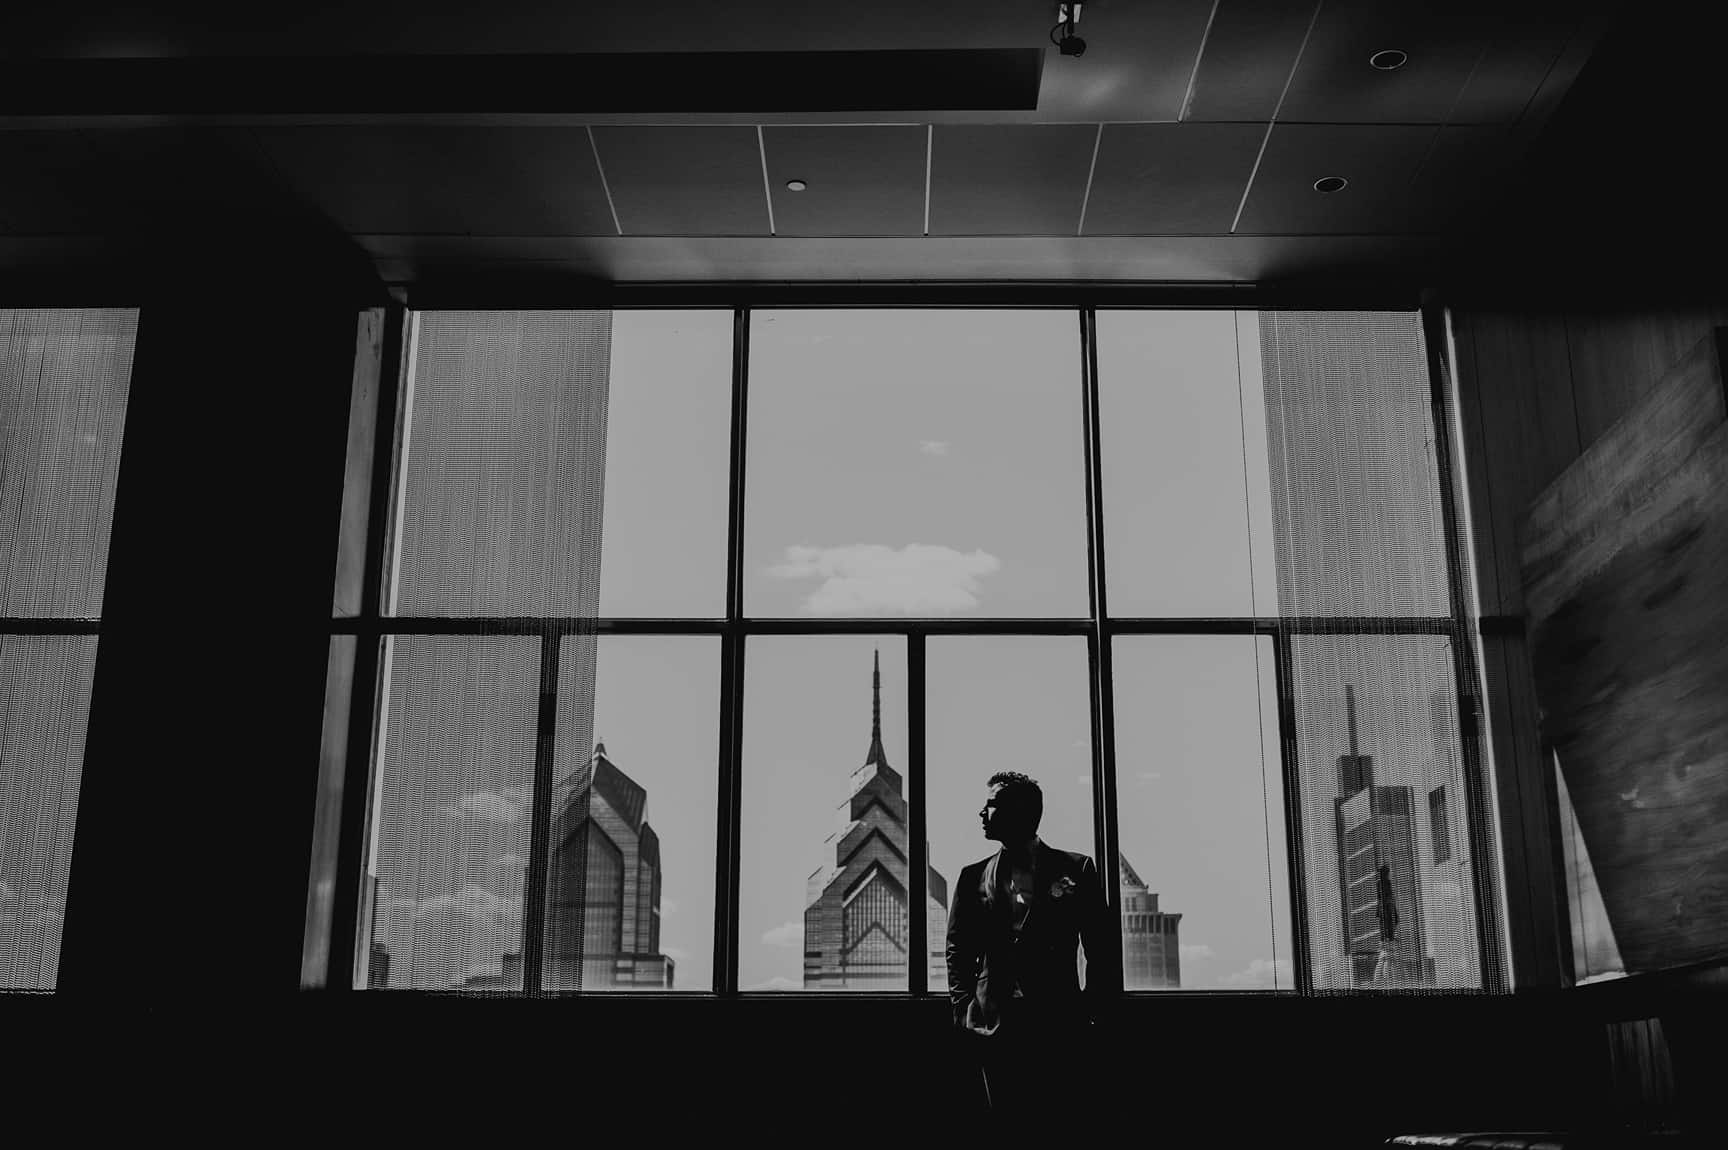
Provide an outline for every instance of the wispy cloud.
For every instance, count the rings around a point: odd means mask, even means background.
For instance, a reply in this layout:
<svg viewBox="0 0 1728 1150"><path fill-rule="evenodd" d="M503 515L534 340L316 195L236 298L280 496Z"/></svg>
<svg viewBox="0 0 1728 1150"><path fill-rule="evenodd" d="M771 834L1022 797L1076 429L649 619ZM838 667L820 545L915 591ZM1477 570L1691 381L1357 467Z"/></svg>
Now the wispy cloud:
<svg viewBox="0 0 1728 1150"><path fill-rule="evenodd" d="M824 582L805 600L804 609L817 614L877 611L937 615L979 607L979 580L998 571L1002 565L996 557L978 549L967 554L941 545L910 544L899 549L879 544L853 544L834 547L796 545L787 548L784 561L766 569L770 576L785 579L821 578Z"/></svg>
<svg viewBox="0 0 1728 1150"><path fill-rule="evenodd" d="M454 807L443 808L448 812L482 820L512 823L521 818L523 813L523 803L502 793L490 791L480 791L463 796Z"/></svg>
<svg viewBox="0 0 1728 1150"><path fill-rule="evenodd" d="M1224 977L1220 983L1225 986L1248 988L1256 987L1273 988L1288 988L1294 986L1290 961L1286 959L1270 960L1256 957L1245 969Z"/></svg>
<svg viewBox="0 0 1728 1150"><path fill-rule="evenodd" d="M678 913L680 905L676 900L666 897L662 897L660 909L662 917Z"/></svg>
<svg viewBox="0 0 1728 1150"><path fill-rule="evenodd" d="M1161 772L1150 770L1137 772L1136 778L1141 785L1145 785L1160 780L1162 777Z"/></svg>
<svg viewBox="0 0 1728 1150"><path fill-rule="evenodd" d="M921 440L919 448L923 454L934 456L942 456L947 454L950 446L949 441Z"/></svg>
<svg viewBox="0 0 1728 1150"><path fill-rule="evenodd" d="M1179 956L1182 961L1186 962L1205 959L1213 957L1213 953L1211 946L1205 944L1179 945Z"/></svg>
<svg viewBox="0 0 1728 1150"><path fill-rule="evenodd" d="M676 962L682 962L686 961L688 957L688 953L681 948L670 946L662 945L660 949L661 953L667 957L672 959Z"/></svg>
<svg viewBox="0 0 1728 1150"><path fill-rule="evenodd" d="M526 865L527 861L523 856L514 852L507 852L494 859L489 865L489 869L513 873L522 871Z"/></svg>
<svg viewBox="0 0 1728 1150"><path fill-rule="evenodd" d="M762 942L767 945L801 949L803 945L803 923L799 921L788 921L763 933Z"/></svg>
<svg viewBox="0 0 1728 1150"><path fill-rule="evenodd" d="M801 982L784 976L776 976L768 980L741 988L746 991L775 991L798 990L803 990Z"/></svg>

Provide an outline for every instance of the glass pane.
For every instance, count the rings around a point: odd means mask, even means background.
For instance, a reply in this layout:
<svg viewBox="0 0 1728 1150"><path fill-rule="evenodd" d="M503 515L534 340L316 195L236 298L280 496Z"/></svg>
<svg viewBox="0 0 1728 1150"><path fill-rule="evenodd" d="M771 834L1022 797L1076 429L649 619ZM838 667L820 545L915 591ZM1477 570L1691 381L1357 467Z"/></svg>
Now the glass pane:
<svg viewBox="0 0 1728 1150"><path fill-rule="evenodd" d="M97 636L33 636L0 634L0 989L51 989L56 985L68 879L97 645Z"/></svg>
<svg viewBox="0 0 1728 1150"><path fill-rule="evenodd" d="M1072 616L1088 612L1078 327L1074 311L824 310L753 312L751 329L746 536L746 612L751 615Z"/></svg>
<svg viewBox="0 0 1728 1150"><path fill-rule="evenodd" d="M1291 666L1301 790L1309 940L1316 989L1476 988L1481 986L1471 843L1464 795L1458 708L1450 643L1444 636L1384 635L1293 636Z"/></svg>
<svg viewBox="0 0 1728 1150"><path fill-rule="evenodd" d="M548 990L712 990L713 913L719 701L719 639L710 637L568 636L562 640L552 800L543 984Z"/></svg>
<svg viewBox="0 0 1728 1150"><path fill-rule="evenodd" d="M960 637L927 639L926 788L933 892L942 894L943 914L931 936L933 992L942 993L947 987L945 958L947 892L965 866L996 854L999 844L984 838L978 813L988 794L988 780L997 771L1015 771L1036 779L1044 795L1044 811L1037 835L1052 847L1096 857L1093 817L1089 665L1085 638L1063 637Z"/></svg>
<svg viewBox="0 0 1728 1150"><path fill-rule="evenodd" d="M101 610L115 489L137 323L137 310L0 310L0 525L0 617L99 617Z"/></svg>
<svg viewBox="0 0 1728 1150"><path fill-rule="evenodd" d="M1252 636L1128 636L1114 640L1113 665L1125 990L1184 989L1295 990L1275 671L1271 639Z"/></svg>
<svg viewBox="0 0 1728 1150"><path fill-rule="evenodd" d="M1429 379L1419 314L1390 312L1291 312L1260 312L1258 327L1266 410L1279 604L1282 615L1384 616L1446 615L1450 609Z"/></svg>
<svg viewBox="0 0 1728 1150"><path fill-rule="evenodd" d="M751 637L746 646L742 779L739 939L740 990L903 990L908 986L907 858L905 641L899 636Z"/></svg>
<svg viewBox="0 0 1728 1150"><path fill-rule="evenodd" d="M716 617L724 615L729 484L733 316L727 311L626 310L613 313L605 482L604 533L600 599L601 614L613 617Z"/></svg>
<svg viewBox="0 0 1728 1150"><path fill-rule="evenodd" d="M1276 584L1272 553L1264 417L1258 363L1244 360L1238 336L1239 324L1254 333L1252 312L1099 311L1097 327L1101 453L1109 609L1117 617L1252 616L1276 611Z"/></svg>
<svg viewBox="0 0 1728 1150"><path fill-rule="evenodd" d="M519 989L522 984L522 897L530 844L530 808L537 725L540 639L520 636L399 636L387 641L383 674L385 714L379 731L371 847L363 896L359 986L437 990Z"/></svg>
<svg viewBox="0 0 1728 1150"><path fill-rule="evenodd" d="M414 316L405 428L399 474L396 549L387 611L406 615L594 616L598 602L608 374L611 356L612 313L594 312L426 312Z"/></svg>

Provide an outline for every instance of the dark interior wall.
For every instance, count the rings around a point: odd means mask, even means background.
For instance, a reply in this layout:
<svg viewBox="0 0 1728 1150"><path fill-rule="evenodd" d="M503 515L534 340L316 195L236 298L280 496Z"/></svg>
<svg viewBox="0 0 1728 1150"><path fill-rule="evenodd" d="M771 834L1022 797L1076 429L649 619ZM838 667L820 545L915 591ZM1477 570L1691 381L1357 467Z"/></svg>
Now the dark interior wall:
<svg viewBox="0 0 1728 1150"><path fill-rule="evenodd" d="M295 986L321 710L348 402L358 310L337 296L281 291L158 295L140 308L68 899L59 986L71 999L255 995Z"/></svg>

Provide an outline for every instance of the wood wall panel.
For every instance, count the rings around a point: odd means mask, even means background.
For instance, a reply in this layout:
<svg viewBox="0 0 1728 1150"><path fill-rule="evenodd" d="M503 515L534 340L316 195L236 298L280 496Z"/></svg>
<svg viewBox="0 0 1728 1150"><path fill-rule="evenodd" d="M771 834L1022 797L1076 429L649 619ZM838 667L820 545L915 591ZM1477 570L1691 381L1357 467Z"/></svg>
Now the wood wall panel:
<svg viewBox="0 0 1728 1150"><path fill-rule="evenodd" d="M1576 457L1580 449L1569 364L1565 316L1555 313L1532 314L1476 313L1464 318L1474 356L1468 390L1479 413L1483 457L1470 469L1487 502L1487 517L1475 520L1478 533L1488 532L1491 560L1480 568L1485 614L1517 614L1522 606L1518 560L1517 523L1524 506Z"/></svg>
<svg viewBox="0 0 1728 1150"><path fill-rule="evenodd" d="M1711 337L1714 326L1728 320L1722 308L1703 304L1636 312L1571 312L1565 317L1580 447L1587 447L1641 399L1669 369L1703 340Z"/></svg>
<svg viewBox="0 0 1728 1150"><path fill-rule="evenodd" d="M1453 310L1462 425L1482 613L1523 616L1524 608L1519 561L1520 525L1531 502L1603 432L1682 361L1712 352L1699 341L1714 339L1714 326L1728 322L1728 306L1699 300L1634 307L1517 312ZM1514 982L1522 988L1569 983L1569 925L1563 895L1565 878L1555 846L1553 779L1541 730L1528 644L1521 636L1485 639L1484 660L1503 845Z"/></svg>

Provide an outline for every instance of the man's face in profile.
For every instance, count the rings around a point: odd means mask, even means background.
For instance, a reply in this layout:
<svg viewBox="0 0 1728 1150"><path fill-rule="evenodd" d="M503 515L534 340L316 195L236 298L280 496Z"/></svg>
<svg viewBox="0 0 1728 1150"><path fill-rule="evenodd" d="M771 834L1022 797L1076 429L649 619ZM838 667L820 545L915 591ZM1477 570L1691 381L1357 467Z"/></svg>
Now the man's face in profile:
<svg viewBox="0 0 1728 1150"><path fill-rule="evenodd" d="M979 812L985 838L990 840L1007 843L1020 841L1027 837L1026 821L1011 792L1004 796L1002 784L989 787L987 797Z"/></svg>

